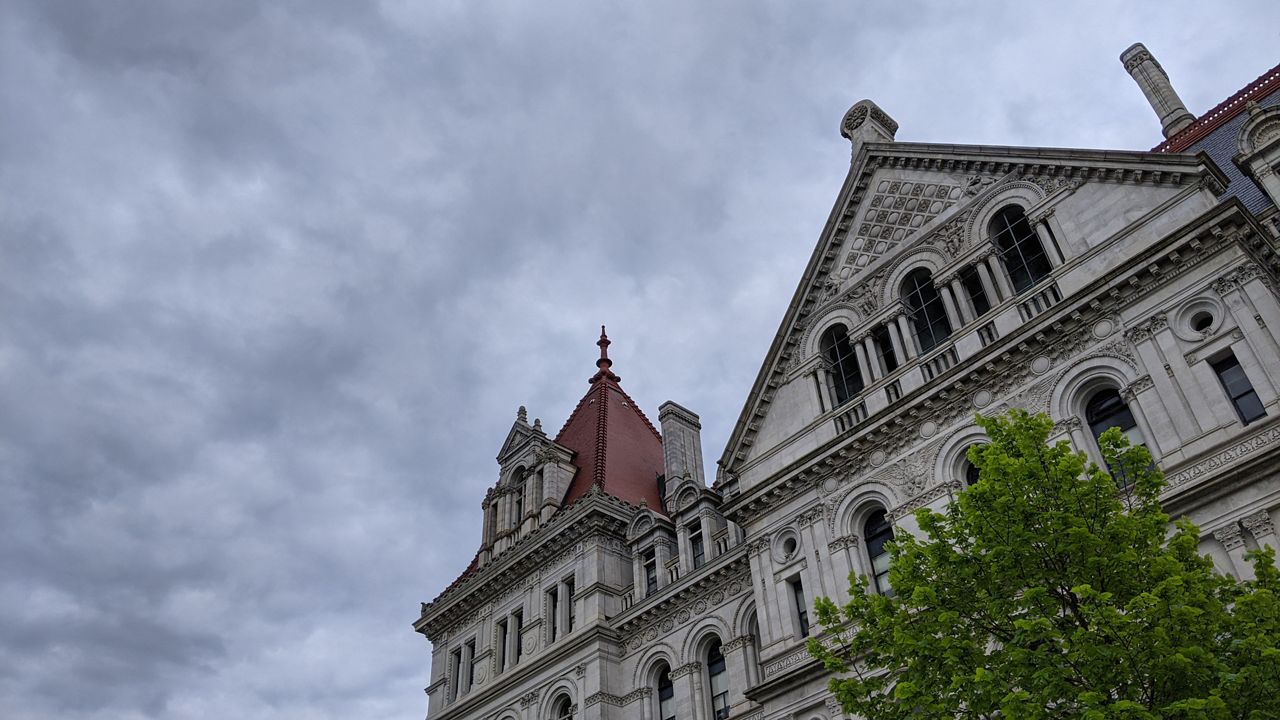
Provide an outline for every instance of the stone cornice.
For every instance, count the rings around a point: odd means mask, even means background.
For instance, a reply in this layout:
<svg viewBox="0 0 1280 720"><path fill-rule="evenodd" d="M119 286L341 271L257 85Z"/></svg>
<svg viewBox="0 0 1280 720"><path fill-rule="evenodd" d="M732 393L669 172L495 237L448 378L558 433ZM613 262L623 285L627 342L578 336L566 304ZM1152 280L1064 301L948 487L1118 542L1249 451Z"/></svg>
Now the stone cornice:
<svg viewBox="0 0 1280 720"><path fill-rule="evenodd" d="M743 546L736 546L728 551L734 555L730 561L708 573L697 576L696 582L680 587L675 594L655 596L654 601L638 604L614 620L616 629L624 635L627 651L633 651L669 632L676 627L703 616L742 594L751 592L750 572Z"/></svg>

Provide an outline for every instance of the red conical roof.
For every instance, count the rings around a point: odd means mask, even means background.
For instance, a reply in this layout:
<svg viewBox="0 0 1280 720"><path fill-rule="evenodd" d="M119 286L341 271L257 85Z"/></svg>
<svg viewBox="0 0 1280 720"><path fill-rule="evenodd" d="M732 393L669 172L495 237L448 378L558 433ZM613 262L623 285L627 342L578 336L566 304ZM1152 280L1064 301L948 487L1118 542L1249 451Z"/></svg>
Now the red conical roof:
<svg viewBox="0 0 1280 720"><path fill-rule="evenodd" d="M597 362L598 371L590 380L591 387L581 400L555 439L557 443L576 452L572 461L577 470L564 499L566 506L589 492L593 486L599 486L602 491L632 505L644 504L658 512L663 511L656 478L664 472L663 449L660 435L636 404L619 386L620 378L611 371L612 362L607 356L608 339L603 326L600 339L601 356Z"/></svg>

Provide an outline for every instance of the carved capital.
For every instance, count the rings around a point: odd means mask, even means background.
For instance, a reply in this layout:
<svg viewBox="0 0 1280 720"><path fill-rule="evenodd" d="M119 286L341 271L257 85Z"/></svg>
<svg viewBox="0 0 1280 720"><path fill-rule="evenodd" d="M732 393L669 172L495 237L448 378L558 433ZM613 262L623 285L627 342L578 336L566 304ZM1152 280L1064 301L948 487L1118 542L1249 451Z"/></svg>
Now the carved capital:
<svg viewBox="0 0 1280 720"><path fill-rule="evenodd" d="M673 680L701 671L702 663L695 661L670 670L669 677Z"/></svg>
<svg viewBox="0 0 1280 720"><path fill-rule="evenodd" d="M1262 538L1274 535L1275 531L1272 520L1269 513L1265 510L1261 510L1251 515L1247 516L1240 521L1243 525L1253 537L1261 543Z"/></svg>
<svg viewBox="0 0 1280 720"><path fill-rule="evenodd" d="M835 551L857 546L859 542L858 536L854 534L851 534L833 539L828 545L829 550Z"/></svg>
<svg viewBox="0 0 1280 720"><path fill-rule="evenodd" d="M754 635L747 634L733 639L723 645L722 650L726 652L733 652L750 646L754 641Z"/></svg>
<svg viewBox="0 0 1280 720"><path fill-rule="evenodd" d="M1220 528L1213 532L1213 536L1224 546L1226 550L1231 551L1241 548L1244 544L1241 535L1239 524L1233 524Z"/></svg>
<svg viewBox="0 0 1280 720"><path fill-rule="evenodd" d="M1129 403L1134 402L1138 394L1153 388L1153 382L1148 374L1136 380L1121 391L1121 396Z"/></svg>
<svg viewBox="0 0 1280 720"><path fill-rule="evenodd" d="M1080 419L1073 416L1059 421L1055 423L1051 432L1056 435L1070 432L1082 429L1082 423Z"/></svg>
<svg viewBox="0 0 1280 720"><path fill-rule="evenodd" d="M1158 313L1147 320L1131 328L1125 332L1126 339L1133 343L1141 342L1151 338L1156 333L1168 327L1168 321L1166 313Z"/></svg>

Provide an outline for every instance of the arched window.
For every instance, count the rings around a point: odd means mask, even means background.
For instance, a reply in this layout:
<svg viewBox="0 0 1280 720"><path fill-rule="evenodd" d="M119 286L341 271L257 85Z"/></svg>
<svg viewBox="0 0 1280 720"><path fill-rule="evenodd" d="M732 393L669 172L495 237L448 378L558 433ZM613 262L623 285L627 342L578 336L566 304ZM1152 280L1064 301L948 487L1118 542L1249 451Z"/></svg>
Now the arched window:
<svg viewBox="0 0 1280 720"><path fill-rule="evenodd" d="M835 325L824 332L820 344L821 351L830 364L831 389L837 406L843 404L863 389L864 383L853 347L849 340L845 325Z"/></svg>
<svg viewBox="0 0 1280 720"><path fill-rule="evenodd" d="M978 445L969 445L961 461L963 471L963 475L962 479L966 487L970 487L976 484L980 478L980 473L978 468L968 458L968 451Z"/></svg>
<svg viewBox="0 0 1280 720"><path fill-rule="evenodd" d="M527 472L524 468L518 468L513 476L513 490L514 496L512 507L511 528L518 529L523 521L525 500L525 491Z"/></svg>
<svg viewBox="0 0 1280 720"><path fill-rule="evenodd" d="M933 283L931 274L927 269L919 268L908 274L902 284L901 291L904 302L909 310L919 343L921 353L927 353L948 337L952 331L943 302Z"/></svg>
<svg viewBox="0 0 1280 720"><path fill-rule="evenodd" d="M674 688L669 671L669 667L664 664L659 672L657 679L658 720L675 720L676 714L674 696Z"/></svg>
<svg viewBox="0 0 1280 720"><path fill-rule="evenodd" d="M1012 205L999 211L991 221L989 230L1010 278L1015 293L1021 293L1030 288L1051 273L1052 266L1039 239L1027 219L1024 211L1020 206Z"/></svg>
<svg viewBox="0 0 1280 720"><path fill-rule="evenodd" d="M729 717L728 685L727 681L726 662L722 652L722 645L718 638L713 640L707 652L706 659L709 686L714 720L724 720Z"/></svg>
<svg viewBox="0 0 1280 720"><path fill-rule="evenodd" d="M573 707L569 697L565 695L561 695L553 704L552 709L552 720L571 720Z"/></svg>
<svg viewBox="0 0 1280 720"><path fill-rule="evenodd" d="M1099 439L1104 431L1111 427L1119 427L1133 445L1145 444L1136 422L1130 409L1115 388L1105 388L1097 391L1091 396L1085 406L1085 419L1095 440Z"/></svg>
<svg viewBox="0 0 1280 720"><path fill-rule="evenodd" d="M867 519L864 525L864 535L868 556L872 570L875 589L880 593L886 595L893 595L889 580L890 555L884 544L893 539L893 531L887 519L884 509L877 509Z"/></svg>

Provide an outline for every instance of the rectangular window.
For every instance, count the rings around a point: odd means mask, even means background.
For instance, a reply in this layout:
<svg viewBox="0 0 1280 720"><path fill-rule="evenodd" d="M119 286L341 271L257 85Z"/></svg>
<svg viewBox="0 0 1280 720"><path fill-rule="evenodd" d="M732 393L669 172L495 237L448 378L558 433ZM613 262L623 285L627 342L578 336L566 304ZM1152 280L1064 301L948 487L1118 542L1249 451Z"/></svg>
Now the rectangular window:
<svg viewBox="0 0 1280 720"><path fill-rule="evenodd" d="M1243 424L1246 425L1266 415L1264 408L1256 392L1234 354L1229 354L1224 357L1211 363L1212 367Z"/></svg>
<svg viewBox="0 0 1280 720"><path fill-rule="evenodd" d="M971 265L962 270L959 274L959 278L969 297L976 316L982 316L992 308L981 281L981 277L975 266Z"/></svg>
<svg viewBox="0 0 1280 720"><path fill-rule="evenodd" d="M462 671L462 648L457 648L450 653L450 672L449 695L450 701L456 700L458 696L460 684L460 675Z"/></svg>
<svg viewBox="0 0 1280 720"><path fill-rule="evenodd" d="M795 602L797 625L800 637L809 637L810 631L806 601L801 579L798 577L788 582L790 586Z"/></svg>
<svg viewBox="0 0 1280 720"><path fill-rule="evenodd" d="M469 693L472 687L473 683L476 641L474 639L467 641L463 655L465 659L463 694Z"/></svg>
<svg viewBox="0 0 1280 720"><path fill-rule="evenodd" d="M558 637L558 617L559 613L558 600L558 593L556 588L552 588L546 592L549 621L548 637L549 641L555 641Z"/></svg>
<svg viewBox="0 0 1280 720"><path fill-rule="evenodd" d="M499 674L505 670L507 661L508 624L506 619L501 619L495 622L496 628L495 636L497 669Z"/></svg>
<svg viewBox="0 0 1280 720"><path fill-rule="evenodd" d="M650 549L645 552L643 557L646 593L647 597L656 592L658 588L657 581L657 570L656 555L654 549Z"/></svg>
<svg viewBox="0 0 1280 720"><path fill-rule="evenodd" d="M891 373L898 368L899 364L893 345L889 328L885 325L880 325L872 330L871 335L885 373Z"/></svg>
<svg viewBox="0 0 1280 720"><path fill-rule="evenodd" d="M705 546L700 522L689 527L689 538L691 553L692 566L695 570L702 567L705 563Z"/></svg>
<svg viewBox="0 0 1280 720"><path fill-rule="evenodd" d="M515 648L511 662L512 665L517 664L523 653L523 641L522 637L523 621L523 614L522 610L517 610L512 616L512 630L515 634L514 642Z"/></svg>
<svg viewBox="0 0 1280 720"><path fill-rule="evenodd" d="M570 632L574 629L575 623L575 608L574 604L575 586L575 581L572 577L565 580L564 584L565 588L565 592L566 624L565 622L566 633Z"/></svg>

